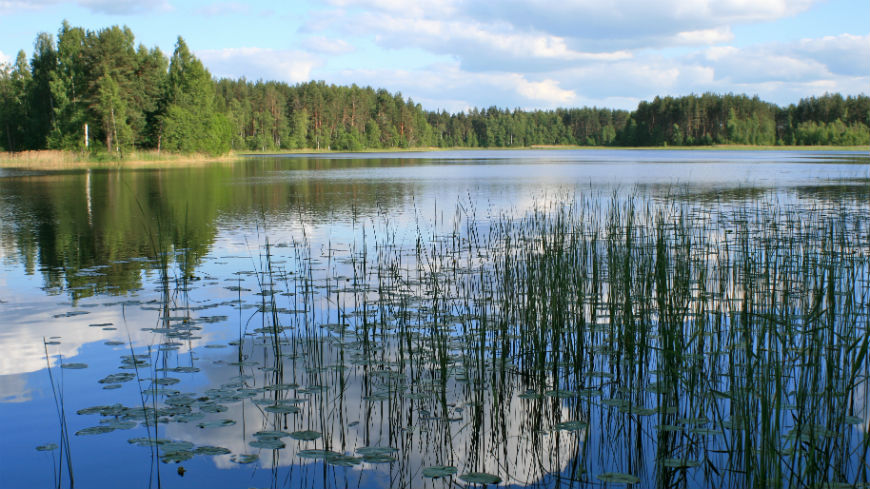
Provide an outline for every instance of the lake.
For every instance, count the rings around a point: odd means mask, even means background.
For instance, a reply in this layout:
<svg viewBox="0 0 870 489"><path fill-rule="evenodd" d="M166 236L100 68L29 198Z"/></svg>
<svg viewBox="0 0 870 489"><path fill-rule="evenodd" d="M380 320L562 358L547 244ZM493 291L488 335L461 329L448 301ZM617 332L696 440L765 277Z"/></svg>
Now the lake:
<svg viewBox="0 0 870 489"><path fill-rule="evenodd" d="M0 169L0 428L0 487L447 487L496 485L527 487L869 487L870 417L870 157L867 153L805 151L540 150L256 156L234 162L165 169L39 171Z"/></svg>

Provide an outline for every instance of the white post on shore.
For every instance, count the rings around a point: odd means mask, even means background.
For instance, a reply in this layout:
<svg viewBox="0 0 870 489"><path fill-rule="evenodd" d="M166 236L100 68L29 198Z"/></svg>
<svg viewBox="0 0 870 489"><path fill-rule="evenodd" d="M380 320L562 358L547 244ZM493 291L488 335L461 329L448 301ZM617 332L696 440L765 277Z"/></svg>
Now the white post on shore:
<svg viewBox="0 0 870 489"><path fill-rule="evenodd" d="M86 123L84 123L84 140L85 148L87 149L89 145L88 130L88 124Z"/></svg>

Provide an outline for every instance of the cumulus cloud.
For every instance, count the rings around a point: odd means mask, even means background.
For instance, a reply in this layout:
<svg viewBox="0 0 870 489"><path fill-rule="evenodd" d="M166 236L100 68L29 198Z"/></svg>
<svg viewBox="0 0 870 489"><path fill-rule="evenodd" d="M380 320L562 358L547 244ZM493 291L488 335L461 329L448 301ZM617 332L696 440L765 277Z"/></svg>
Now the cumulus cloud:
<svg viewBox="0 0 870 489"><path fill-rule="evenodd" d="M692 93L723 92L748 93L781 105L788 105L803 97L831 92L847 94L866 93L870 80L870 36L845 35L738 47L720 45L678 56L665 56L652 53L623 59L591 59L546 71L496 70L481 71L470 69L464 59L430 66L420 70L354 70L334 74L336 83L365 83L411 94L427 108L462 111L470 107L549 108L564 106L597 106L628 109L634 109L639 101L661 95L679 96Z"/></svg>
<svg viewBox="0 0 870 489"><path fill-rule="evenodd" d="M331 0L331 4L339 8L333 18L336 25L358 30L360 26L347 18L339 19L344 14L357 18L360 12L379 17L385 15L399 18L405 21L456 22L465 25L482 25L486 31L491 26L507 25L517 32L544 34L566 40L567 44L580 51L603 51L678 44L707 44L725 41L731 38L730 26L736 23L771 21L803 12L820 0L662 0L655 2L643 0L615 0L608 2L593 0L568 0L555 3L543 0L418 0L414 1L382 0ZM405 42L417 43L417 38L411 37ZM374 34L380 26L369 26Z"/></svg>
<svg viewBox="0 0 870 489"><path fill-rule="evenodd" d="M196 54L216 77L238 78L243 77L257 79L284 81L290 83L304 82L311 79L311 71L322 63L319 59L304 51L290 50L280 50L251 47L196 51Z"/></svg>
<svg viewBox="0 0 870 489"><path fill-rule="evenodd" d="M843 34L838 36L828 36L816 39L804 39L791 46L786 46L786 50L799 57L806 57L824 65L831 73L852 76L866 77L870 72L870 35L860 36L848 34Z"/></svg>
<svg viewBox="0 0 870 489"><path fill-rule="evenodd" d="M859 36L844 34L814 39L804 39L788 43L773 43L751 46L741 49L731 46L719 46L708 49L698 58L715 69L718 79L740 83L783 82L820 82L841 77L856 77L868 80L870 73L870 36Z"/></svg>
<svg viewBox="0 0 870 489"><path fill-rule="evenodd" d="M335 55L346 54L354 51L355 47L346 41L341 39L330 38L323 36L314 36L306 39L302 44L305 49L312 52L330 55Z"/></svg>

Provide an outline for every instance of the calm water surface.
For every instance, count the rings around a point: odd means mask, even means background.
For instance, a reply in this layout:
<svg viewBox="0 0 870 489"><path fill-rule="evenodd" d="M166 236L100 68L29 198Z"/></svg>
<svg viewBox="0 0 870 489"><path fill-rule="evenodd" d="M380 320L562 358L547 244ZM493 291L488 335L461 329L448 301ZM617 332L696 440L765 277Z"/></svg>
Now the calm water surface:
<svg viewBox="0 0 870 489"><path fill-rule="evenodd" d="M625 487L621 475L638 476L638 487L745 486L734 446L745 439L708 398L680 395L668 413L653 384L661 385L661 362L637 374L650 389L624 393L622 366L605 347L618 313L599 303L579 313L591 326L583 381L543 351L535 380L528 377L536 348L521 336L534 327L513 316L506 333L469 340L485 329L485 316L506 317L505 307L480 305L503 289L480 276L498 269L487 261L505 251L496 223L557 210L560 202L573 202L604 226L611 211L633 200L641 209L684 209L707 243L725 242L732 223L777 224L777 215L813 216L848 235L851 273L853 308L851 338L867 336L867 228L870 211L870 156L839 152L596 151L479 151L471 152L260 157L193 168L44 172L0 169L0 481L0 487L70 486L70 471L78 487L448 487L467 484L458 476L476 472L491 474L514 487ZM845 429L829 419L826 429L839 435L824 456L837 457L830 481L866 481L868 410L865 359L843 395ZM835 369L854 359L861 342L827 365ZM799 392L801 365L795 360L792 379L779 384ZM457 475L434 478L424 468L455 466ZM612 277L601 276L603 298L613 297ZM640 240L651 234L652 218L638 224ZM791 411L783 415L782 439L789 437ZM764 476L787 487L789 479L780 473ZM778 453L784 467L793 468L786 453ZM650 316L655 323L665 320L660 310ZM508 347L496 353L496 336ZM451 279L445 257L454 257Z"/></svg>

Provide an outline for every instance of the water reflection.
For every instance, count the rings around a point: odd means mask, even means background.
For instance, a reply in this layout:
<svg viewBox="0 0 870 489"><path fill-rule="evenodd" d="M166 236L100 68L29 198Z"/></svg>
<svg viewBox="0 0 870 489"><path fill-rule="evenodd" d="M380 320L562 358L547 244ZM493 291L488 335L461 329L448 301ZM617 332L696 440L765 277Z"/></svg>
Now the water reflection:
<svg viewBox="0 0 870 489"><path fill-rule="evenodd" d="M182 462L196 484L385 487L447 487L469 472L485 472L517 486L578 487L639 477L641 486L754 485L758 464L775 471L777 456L803 461L806 447L840 453L824 466L853 483L861 473L854 455L867 431L866 363L836 363L856 353L867 327L867 165L756 161L743 155L733 162L721 154L695 164L695 155L657 153L647 161L630 152L578 157L560 151L545 158L527 153L487 155L481 163L465 157L257 159L205 168L14 175L0 178L0 251L3 255L0 308L9 319L0 330L0 384L4 414L53 409L45 365L61 378L80 481L98 482L100 463L137 472L116 474L119 480L166 473ZM13 466L42 467L30 447L57 439L56 421L21 415L15 447L3 453ZM454 466L457 476L431 480L422 471L433 466ZM0 474L0 485L35 485L26 474ZM789 465L795 475L777 477L803 485L804 468ZM815 370L806 357L841 366ZM294 440L289 433L317 432L314 440ZM771 415L780 421L776 428L759 429ZM747 459L732 451L737 442L747 448ZM63 370L61 364L84 363L87 368Z"/></svg>

